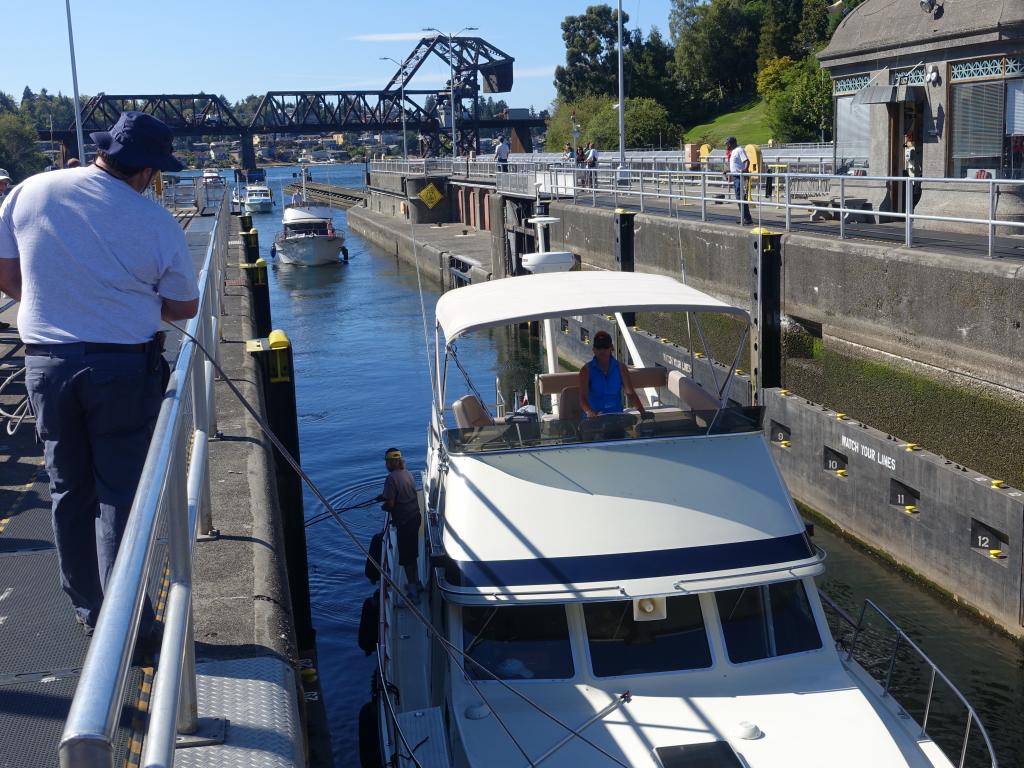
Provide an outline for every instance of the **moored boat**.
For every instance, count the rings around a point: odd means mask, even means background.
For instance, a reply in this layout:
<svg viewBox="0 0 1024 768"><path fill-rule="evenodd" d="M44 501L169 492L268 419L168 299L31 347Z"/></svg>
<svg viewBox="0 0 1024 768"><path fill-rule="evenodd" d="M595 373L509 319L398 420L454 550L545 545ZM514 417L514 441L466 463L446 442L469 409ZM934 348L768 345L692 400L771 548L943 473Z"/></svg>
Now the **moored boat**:
<svg viewBox="0 0 1024 768"><path fill-rule="evenodd" d="M316 266L339 262L339 254L347 261L347 250L344 245L344 235L334 228L331 209L301 205L288 205L285 210L282 222L283 228L274 241L272 254L283 263L304 266Z"/></svg>
<svg viewBox="0 0 1024 768"><path fill-rule="evenodd" d="M383 764L404 764L411 751L422 766L615 766L761 768L780 766L952 766L929 732L930 687L920 725L853 657L861 622L847 651L841 653L827 619L834 609L814 581L824 570L824 553L813 544L773 461L763 430L761 407L734 405L735 365L714 365L707 349L684 370L644 365L624 312L683 312L703 342L702 317L750 328L748 314L662 276L603 272L534 275L473 285L446 293L436 304L436 348L418 567L425 591L406 597L395 532L385 529L380 559L386 578L375 598L378 671L370 713L379 725L376 746ZM536 378L533 405L506 413L488 408L458 358L457 344L465 335L529 321L543 324L549 370ZM631 376L645 407L581 419L577 372L559 370L560 320L614 314L620 346L632 359ZM968 735L988 737L970 706L943 676L966 709ZM942 674L920 653L925 673ZM918 649L901 633L903 648Z"/></svg>
<svg viewBox="0 0 1024 768"><path fill-rule="evenodd" d="M245 208L247 213L266 213L271 212L274 204L273 196L269 187L263 184L251 184L246 187L244 201Z"/></svg>

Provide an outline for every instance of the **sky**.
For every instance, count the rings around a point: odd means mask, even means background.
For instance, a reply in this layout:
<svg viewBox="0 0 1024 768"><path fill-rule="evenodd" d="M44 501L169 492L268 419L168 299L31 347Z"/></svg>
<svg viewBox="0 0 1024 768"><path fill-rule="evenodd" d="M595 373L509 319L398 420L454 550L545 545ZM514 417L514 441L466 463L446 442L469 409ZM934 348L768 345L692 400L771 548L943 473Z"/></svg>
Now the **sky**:
<svg viewBox="0 0 1024 768"><path fill-rule="evenodd" d="M480 30L466 33L481 37L515 59L513 91L493 96L515 107L547 108L554 98L553 72L565 57L560 25L565 16L582 13L594 0L523 0L516 2L450 0L328 1L322 0L137 0L130 2L71 0L80 94L138 94L207 92L226 95L230 101L272 90L381 90L398 67L378 57L406 58L428 26L453 34L468 25ZM20 99L24 86L69 94L73 93L64 1L58 0L0 0L3 55L0 65L0 90ZM670 0L621 0L631 28L657 26L666 36ZM447 66L433 56L412 81L409 88L441 88L448 79Z"/></svg>

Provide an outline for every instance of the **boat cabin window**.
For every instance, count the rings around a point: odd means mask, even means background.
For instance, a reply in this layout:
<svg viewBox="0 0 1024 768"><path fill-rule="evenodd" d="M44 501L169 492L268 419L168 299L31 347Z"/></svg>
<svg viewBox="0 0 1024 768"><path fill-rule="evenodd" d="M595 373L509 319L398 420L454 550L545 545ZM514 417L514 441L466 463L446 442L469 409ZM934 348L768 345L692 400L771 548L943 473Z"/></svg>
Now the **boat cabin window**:
<svg viewBox="0 0 1024 768"><path fill-rule="evenodd" d="M569 679L575 675L569 638L568 624L564 605L493 606L467 607L462 608L463 649L466 654L502 679ZM467 661L464 666L468 676L474 679L491 679L486 673Z"/></svg>
<svg viewBox="0 0 1024 768"><path fill-rule="evenodd" d="M583 607L593 674L603 677L708 668L713 664L698 596L684 595L664 598L665 617L648 620L636 620L633 600L587 603Z"/></svg>
<svg viewBox="0 0 1024 768"><path fill-rule="evenodd" d="M715 595L729 657L734 664L817 649L821 647L821 640L803 583L799 581L788 581L782 583L717 592Z"/></svg>

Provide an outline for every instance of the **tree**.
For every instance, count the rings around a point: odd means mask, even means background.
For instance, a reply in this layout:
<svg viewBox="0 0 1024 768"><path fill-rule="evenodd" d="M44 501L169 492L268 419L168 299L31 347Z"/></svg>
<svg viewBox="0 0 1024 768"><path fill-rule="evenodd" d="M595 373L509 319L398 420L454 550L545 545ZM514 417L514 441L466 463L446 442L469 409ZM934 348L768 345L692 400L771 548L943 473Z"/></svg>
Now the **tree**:
<svg viewBox="0 0 1024 768"><path fill-rule="evenodd" d="M757 64L759 71L769 62L779 58L778 40L781 36L781 26L776 16L774 2L768 2L760 27L757 57Z"/></svg>
<svg viewBox="0 0 1024 768"><path fill-rule="evenodd" d="M653 26L647 38L643 40L639 34L631 35L627 58L624 62L626 89L628 96L635 98L652 98L668 110L674 118L681 117L673 111L679 105L678 93L674 79L674 50L666 42L657 28Z"/></svg>
<svg viewBox="0 0 1024 768"><path fill-rule="evenodd" d="M674 48L687 31L691 28L698 18L697 8L703 0L671 0L671 7L669 17L669 36Z"/></svg>
<svg viewBox="0 0 1024 768"><path fill-rule="evenodd" d="M774 137L781 142L816 141L822 140L831 130L833 116L832 83L829 74L822 70L813 56L809 56L795 64L787 59L777 60L759 76L759 88L767 100L767 119Z"/></svg>
<svg viewBox="0 0 1024 768"><path fill-rule="evenodd" d="M566 46L566 64L557 66L555 72L555 84L559 98L570 102L588 94L615 94L617 87L617 62L618 14L608 5L592 5L580 16L566 16L561 25L562 36ZM623 12L623 25L628 21L628 15ZM628 44L624 38L624 47Z"/></svg>
<svg viewBox="0 0 1024 768"><path fill-rule="evenodd" d="M36 150L37 133L24 117L6 111L0 114L0 166L10 173L15 182L19 182L28 176L40 171L46 166L46 158Z"/></svg>
<svg viewBox="0 0 1024 768"><path fill-rule="evenodd" d="M626 99L625 126L625 146L632 149L669 146L674 148L678 143L682 133L681 129L669 119L668 111L655 100L648 98ZM582 140L593 141L597 147L618 147L618 113L610 103L606 108L596 112L588 122Z"/></svg>
<svg viewBox="0 0 1024 768"><path fill-rule="evenodd" d="M754 93L755 88L756 52L762 6L738 0L714 0L695 8L697 19L681 37L676 47L676 74L680 91L687 96L695 118Z"/></svg>
<svg viewBox="0 0 1024 768"><path fill-rule="evenodd" d="M581 141L585 141L584 136L589 135L588 130L589 123L596 115L611 111L616 99L604 95L588 94L573 102L557 99L551 110L551 115L547 124L545 148L549 152L560 152L566 142L573 144L572 129L572 120L575 113L578 128L581 133Z"/></svg>
<svg viewBox="0 0 1024 768"><path fill-rule="evenodd" d="M829 31L830 21L828 9L825 0L804 0L802 16L799 29L799 45L805 53L812 53L820 48L829 38Z"/></svg>

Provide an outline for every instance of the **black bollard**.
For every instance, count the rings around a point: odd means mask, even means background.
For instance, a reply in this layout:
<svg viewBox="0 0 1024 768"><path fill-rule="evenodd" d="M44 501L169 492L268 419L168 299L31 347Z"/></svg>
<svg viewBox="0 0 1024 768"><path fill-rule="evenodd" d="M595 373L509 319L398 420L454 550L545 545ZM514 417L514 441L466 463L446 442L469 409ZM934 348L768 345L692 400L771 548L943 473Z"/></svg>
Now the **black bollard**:
<svg viewBox="0 0 1024 768"><path fill-rule="evenodd" d="M752 327L751 332L751 382L755 404L760 404L760 389L782 386L781 280L782 234L758 227L751 236L752 253L751 310Z"/></svg>
<svg viewBox="0 0 1024 768"><path fill-rule="evenodd" d="M275 447L273 451L275 463L275 475L279 507L281 511L286 563L294 623L300 652L315 648L315 631L312 624L309 589L307 555L301 479ZM274 330L267 337L247 341L246 348L256 359L260 371L268 422L274 433L285 448L298 463L300 458L292 348L287 334L281 330Z"/></svg>
<svg viewBox="0 0 1024 768"><path fill-rule="evenodd" d="M634 228L635 212L619 208L614 211L614 253L616 263L620 272L633 272L635 267L634 248ZM635 312L622 312L623 318L626 325L630 327L636 325Z"/></svg>
<svg viewBox="0 0 1024 768"><path fill-rule="evenodd" d="M258 230L253 228L249 230L241 232L241 238L243 243L244 253L244 259L246 263L253 264L259 259L259 249Z"/></svg>
<svg viewBox="0 0 1024 768"><path fill-rule="evenodd" d="M252 318L256 335L261 338L266 337L270 334L272 326L268 279L265 259L260 258L254 263L242 263L240 267L250 292Z"/></svg>
<svg viewBox="0 0 1024 768"><path fill-rule="evenodd" d="M241 232L247 232L252 229L253 225L252 218L251 214L244 213L239 216L239 226Z"/></svg>

